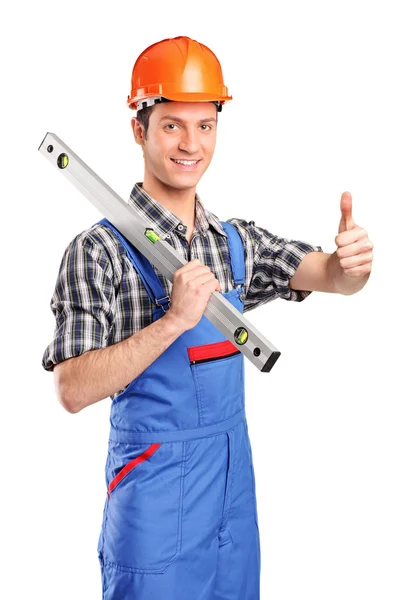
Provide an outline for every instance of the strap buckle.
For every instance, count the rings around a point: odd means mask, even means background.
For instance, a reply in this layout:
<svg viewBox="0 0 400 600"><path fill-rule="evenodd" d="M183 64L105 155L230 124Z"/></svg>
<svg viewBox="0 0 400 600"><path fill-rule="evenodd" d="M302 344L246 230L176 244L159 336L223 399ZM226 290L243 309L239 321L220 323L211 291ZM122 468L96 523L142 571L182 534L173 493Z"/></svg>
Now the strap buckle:
<svg viewBox="0 0 400 600"><path fill-rule="evenodd" d="M170 308L171 300L169 296L168 295L164 297L159 299L155 298L155 303L157 306L162 308L165 314L167 312L164 307L164 304L166 304L166 303L162 303L163 300L168 300L168 309Z"/></svg>

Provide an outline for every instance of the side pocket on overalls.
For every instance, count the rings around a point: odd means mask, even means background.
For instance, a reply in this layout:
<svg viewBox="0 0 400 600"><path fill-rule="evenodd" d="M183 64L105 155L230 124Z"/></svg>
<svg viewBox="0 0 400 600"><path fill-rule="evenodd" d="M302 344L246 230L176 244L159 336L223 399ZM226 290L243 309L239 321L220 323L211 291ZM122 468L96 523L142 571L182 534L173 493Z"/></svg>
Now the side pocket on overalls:
<svg viewBox="0 0 400 600"><path fill-rule="evenodd" d="M101 528L98 540L97 549L98 557L101 564L102 562L102 557L104 538L104 528L106 520L108 500L108 495L105 500L103 509L102 518ZM107 487L107 479L108 467L110 459L110 455L108 450L107 456L105 467L105 471L106 485Z"/></svg>
<svg viewBox="0 0 400 600"><path fill-rule="evenodd" d="M129 444L110 441L109 446L110 458L107 476L108 486L108 498L107 511L104 529L102 554L104 563L129 572L152 573L164 573L181 552L181 531L184 471L184 442L144 444Z"/></svg>
<svg viewBox="0 0 400 600"><path fill-rule="evenodd" d="M257 507L256 488L255 475L253 459L252 454L251 442L248 433L247 423L246 426L246 442L251 473L252 483L253 506L254 512L254 519L258 528L258 516Z"/></svg>
<svg viewBox="0 0 400 600"><path fill-rule="evenodd" d="M256 491L255 476L254 469L254 465L252 461L251 464L252 482L253 488L253 492L254 512L254 519L257 526L258 528L258 519L257 506Z"/></svg>

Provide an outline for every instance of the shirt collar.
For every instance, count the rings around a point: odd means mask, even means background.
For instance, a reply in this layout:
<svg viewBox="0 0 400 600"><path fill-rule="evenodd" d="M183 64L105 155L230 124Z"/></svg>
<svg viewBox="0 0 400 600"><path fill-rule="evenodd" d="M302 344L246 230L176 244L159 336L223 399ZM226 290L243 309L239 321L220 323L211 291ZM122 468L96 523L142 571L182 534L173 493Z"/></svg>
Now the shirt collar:
<svg viewBox="0 0 400 600"><path fill-rule="evenodd" d="M179 225L184 225L186 230L187 225L182 223L176 215L145 192L142 187L142 181L134 184L128 202L140 213L142 217L151 222L152 227L157 233L163 237L179 227ZM210 226L223 236L227 237L226 233L217 217L205 208L197 192L195 198L196 213L195 222L195 228L201 231L202 234L206 234Z"/></svg>

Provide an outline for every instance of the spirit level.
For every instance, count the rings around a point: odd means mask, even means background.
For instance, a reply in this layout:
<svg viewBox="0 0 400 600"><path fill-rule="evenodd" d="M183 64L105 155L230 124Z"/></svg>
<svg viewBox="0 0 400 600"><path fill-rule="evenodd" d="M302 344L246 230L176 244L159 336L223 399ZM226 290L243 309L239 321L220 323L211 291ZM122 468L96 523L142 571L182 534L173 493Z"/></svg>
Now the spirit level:
<svg viewBox="0 0 400 600"><path fill-rule="evenodd" d="M167 242L161 239L151 228L151 223L145 221L137 211L120 197L54 133L47 132L38 150L51 161L99 210L107 219L172 283L174 273L186 263L174 248ZM228 300L216 290L211 296L203 313L261 372L269 372L281 354Z"/></svg>

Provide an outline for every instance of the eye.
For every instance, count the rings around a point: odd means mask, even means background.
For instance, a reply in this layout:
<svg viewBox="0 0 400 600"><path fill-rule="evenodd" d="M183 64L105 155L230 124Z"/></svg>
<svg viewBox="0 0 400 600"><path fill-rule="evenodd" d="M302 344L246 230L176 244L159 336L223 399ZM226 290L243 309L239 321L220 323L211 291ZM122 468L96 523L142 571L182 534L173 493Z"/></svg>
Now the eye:
<svg viewBox="0 0 400 600"><path fill-rule="evenodd" d="M171 131L173 131L175 130L171 128L176 127L176 124L172 123L168 123L170 124L167 124L165 128L166 128Z"/></svg>
<svg viewBox="0 0 400 600"><path fill-rule="evenodd" d="M209 131L210 129L211 131L211 126L206 124L202 124L201 127L207 127ZM203 131L207 131L207 129L203 129Z"/></svg>

